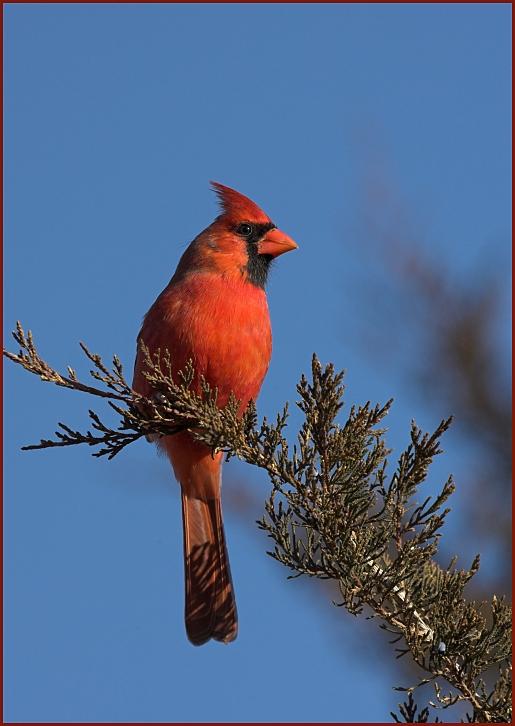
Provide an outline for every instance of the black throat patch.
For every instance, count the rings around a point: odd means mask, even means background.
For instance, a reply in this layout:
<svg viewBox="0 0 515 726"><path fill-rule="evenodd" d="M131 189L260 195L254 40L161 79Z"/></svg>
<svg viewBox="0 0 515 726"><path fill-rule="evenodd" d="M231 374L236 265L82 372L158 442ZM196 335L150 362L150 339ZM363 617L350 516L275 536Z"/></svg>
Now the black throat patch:
<svg viewBox="0 0 515 726"><path fill-rule="evenodd" d="M245 268L249 282L256 286L264 289L267 281L268 275L273 258L271 255L263 254L258 254L258 243L265 235L270 230L275 228L274 224L272 222L261 224L251 224L253 230L251 235L245 238L247 246L248 261Z"/></svg>

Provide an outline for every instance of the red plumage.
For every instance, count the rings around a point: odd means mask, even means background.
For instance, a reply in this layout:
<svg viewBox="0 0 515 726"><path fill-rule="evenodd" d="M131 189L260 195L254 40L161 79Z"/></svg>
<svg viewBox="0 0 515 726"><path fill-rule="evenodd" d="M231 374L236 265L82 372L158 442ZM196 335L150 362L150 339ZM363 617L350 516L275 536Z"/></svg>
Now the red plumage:
<svg viewBox="0 0 515 726"><path fill-rule="evenodd" d="M202 374L212 387L218 387L218 405L224 406L232 392L241 402L241 413L251 399L256 399L270 362L272 343L269 313L263 281L272 258L297 246L292 240L274 227L269 218L254 202L236 191L217 183L212 184L221 201L222 214L188 246L179 263L175 275L147 313L139 337L151 351L168 349L171 355L173 372L179 371L191 358L198 378ZM157 444L167 453L182 491L186 596L186 627L188 636L193 643L199 645L212 638L226 642L233 640L237 633L236 608L225 542L221 509L221 453L212 458L210 450L186 433L161 438ZM139 351L136 360L133 388L140 393L151 397L152 391L143 374L143 360Z"/></svg>
<svg viewBox="0 0 515 726"><path fill-rule="evenodd" d="M232 189L217 182L210 182L219 199L226 220L236 221L247 221L251 220L255 222L266 223L271 221L267 215L261 209L261 208L250 199L237 191Z"/></svg>

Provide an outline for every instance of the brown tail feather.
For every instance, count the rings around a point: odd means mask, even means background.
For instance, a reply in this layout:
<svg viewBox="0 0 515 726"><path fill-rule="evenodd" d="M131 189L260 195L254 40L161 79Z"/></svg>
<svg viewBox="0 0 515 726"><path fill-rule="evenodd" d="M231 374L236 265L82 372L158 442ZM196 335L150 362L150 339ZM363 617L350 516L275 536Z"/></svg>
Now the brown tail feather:
<svg viewBox="0 0 515 726"><path fill-rule="evenodd" d="M185 621L188 638L194 645L201 645L211 638L227 643L235 639L237 634L237 614L223 527L220 498L214 498L205 500L186 495L182 492L182 503L184 543L185 592Z"/></svg>

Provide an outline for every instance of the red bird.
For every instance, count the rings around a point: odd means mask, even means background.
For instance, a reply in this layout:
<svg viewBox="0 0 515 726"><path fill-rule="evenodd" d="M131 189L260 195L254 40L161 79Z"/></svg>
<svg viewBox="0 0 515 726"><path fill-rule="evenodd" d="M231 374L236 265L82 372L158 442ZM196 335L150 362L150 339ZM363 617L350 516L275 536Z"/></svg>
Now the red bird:
<svg viewBox="0 0 515 726"><path fill-rule="evenodd" d="M170 352L174 373L182 368L192 358L197 377L203 376L218 392L218 406L225 406L232 391L241 404L242 413L250 400L256 399L269 365L272 346L271 330L265 287L271 262L276 257L297 247L296 243L279 229L253 201L236 191L217 183L211 183L221 202L221 213L210 226L197 236L182 255L174 276L147 313L139 337L152 352L159 348ZM200 645L212 638L224 642L235 640L237 633L237 613L225 541L221 505L221 472L223 453L212 456L210 449L186 432L160 438L158 444L167 454L182 491L185 585L185 623L188 637L193 644ZM143 357L139 352L136 359L133 389L144 395L151 396L152 390L142 373L144 369Z"/></svg>

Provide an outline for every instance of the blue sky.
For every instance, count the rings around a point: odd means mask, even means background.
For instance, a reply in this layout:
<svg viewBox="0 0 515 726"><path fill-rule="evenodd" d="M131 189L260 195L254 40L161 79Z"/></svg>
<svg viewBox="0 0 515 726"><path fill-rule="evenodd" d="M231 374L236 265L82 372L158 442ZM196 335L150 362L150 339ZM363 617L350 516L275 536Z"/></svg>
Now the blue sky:
<svg viewBox="0 0 515 726"><path fill-rule="evenodd" d="M362 309L353 282L364 270L356 242L367 176L383 173L401 192L415 225L425 230L426 251L459 281L485 260L495 267L510 262L511 7L503 4L351 5L152 5L9 5L5 6L4 84L5 132L5 336L19 319L33 330L43 355L61 368L70 363L86 374L77 341L83 340L107 358L116 351L131 370L140 319L171 276L185 244L210 223L218 211L207 181L215 179L251 195L299 245L299 251L278 260L268 289L274 335L274 358L259 401L259 413L271 415L295 395L295 383L314 352L347 370L348 403L396 398L388 440L397 449L406 442L410 418L429 428L438 419L392 370L378 376L355 337ZM85 449L24 453L18 447L51 433L59 419L80 428L90 402L76 394L48 387L6 364L5 510L6 658L5 720L10 721L383 721L399 699L390 687L401 680L391 659L376 658L377 626L361 626L339 609L337 625L330 606L264 555L268 542L255 531L255 524L228 508L226 525L240 618L240 636L232 646L190 647L184 634L180 516L176 486L163 459L143 442L110 463L93 459ZM242 487L263 498L268 484L258 473L234 461L225 469L229 488ZM461 467L464 447L451 433L435 479ZM499 332L501 346L509 345L505 325Z"/></svg>

